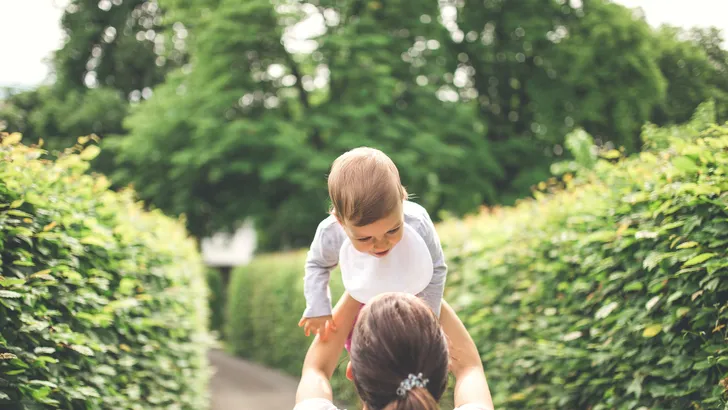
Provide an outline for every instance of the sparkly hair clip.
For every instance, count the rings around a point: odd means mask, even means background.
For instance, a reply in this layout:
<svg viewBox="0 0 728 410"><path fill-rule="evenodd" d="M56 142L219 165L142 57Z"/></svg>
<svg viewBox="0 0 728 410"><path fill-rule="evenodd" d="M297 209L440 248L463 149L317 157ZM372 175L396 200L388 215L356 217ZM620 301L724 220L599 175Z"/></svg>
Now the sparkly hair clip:
<svg viewBox="0 0 728 410"><path fill-rule="evenodd" d="M420 387L424 388L430 380L424 379L422 373L417 374L419 375L409 374L408 378L402 381L397 391L397 395L401 397L405 397L410 390L415 387Z"/></svg>

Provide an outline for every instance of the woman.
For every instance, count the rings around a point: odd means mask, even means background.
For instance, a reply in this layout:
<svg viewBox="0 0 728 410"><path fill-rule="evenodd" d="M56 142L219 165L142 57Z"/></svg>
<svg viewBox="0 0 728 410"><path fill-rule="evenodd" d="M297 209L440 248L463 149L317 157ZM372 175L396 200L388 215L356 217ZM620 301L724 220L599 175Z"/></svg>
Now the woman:
<svg viewBox="0 0 728 410"><path fill-rule="evenodd" d="M350 357L346 373L348 379L353 381L366 410L440 410L438 403L446 388L448 367L456 378L454 394L456 410L493 410L493 404L477 349L464 326L450 306L443 300L440 321L418 297L402 293L389 293L375 297L361 311L352 337ZM305 359L294 410L338 410L332 403L330 380L348 334L360 305L345 292L336 308L334 315L338 330L324 342L317 337L312 344Z"/></svg>

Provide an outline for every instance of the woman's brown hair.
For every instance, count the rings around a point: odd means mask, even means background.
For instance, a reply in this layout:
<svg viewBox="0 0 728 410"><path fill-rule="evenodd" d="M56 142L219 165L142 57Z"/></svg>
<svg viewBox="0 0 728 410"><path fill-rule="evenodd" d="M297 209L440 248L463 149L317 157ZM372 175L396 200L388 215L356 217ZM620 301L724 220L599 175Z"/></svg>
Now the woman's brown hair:
<svg viewBox="0 0 728 410"><path fill-rule="evenodd" d="M383 410L393 403L387 410L439 410L438 402L446 389L449 361L447 340L437 318L427 305L415 296L404 294L387 294L376 299L362 311L353 333L350 356L354 383L360 397L369 410ZM401 384L411 374L420 375L428 381L424 387L414 387L402 397L396 393Z"/></svg>

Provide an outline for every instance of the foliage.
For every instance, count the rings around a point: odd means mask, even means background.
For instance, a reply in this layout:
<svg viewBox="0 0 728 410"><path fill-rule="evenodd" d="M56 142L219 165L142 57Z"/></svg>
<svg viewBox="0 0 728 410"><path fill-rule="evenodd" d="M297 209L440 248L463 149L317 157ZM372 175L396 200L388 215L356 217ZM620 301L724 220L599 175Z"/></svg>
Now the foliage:
<svg viewBox="0 0 728 410"><path fill-rule="evenodd" d="M117 193L108 190L108 181L101 176L84 174L99 147L86 144L88 138L79 138L79 150L71 150L54 161L40 159L44 150L19 144L20 134L1 134L0 155L0 407L11 410L49 408L80 409L202 409L207 407L207 296L201 260L195 242L189 238L181 222L167 218L157 211L145 212L129 190Z"/></svg>
<svg viewBox="0 0 728 410"><path fill-rule="evenodd" d="M485 203L508 203L524 195L533 184L548 177L549 166L563 151L563 135L579 125L603 142L637 151L641 144L633 138L665 93L665 80L660 72L649 26L624 7L599 0L586 1L579 8L555 0L514 7L502 1L486 1L484 5L465 2L407 2L323 1L313 4L278 4L260 0L245 2L198 2L206 11L199 16L190 2L165 2L166 12L190 30L190 65L168 76L153 98L138 106L127 120L130 135L109 144L117 154L116 184L134 183L143 198L170 213L188 215L191 231L197 235L235 229L246 216L255 218L264 249L306 246L326 206L325 175L332 160L343 151L362 144L382 148L398 163L405 183L435 218L443 210L459 216ZM320 21L322 30L307 40L292 39L290 31L302 21Z"/></svg>
<svg viewBox="0 0 728 410"><path fill-rule="evenodd" d="M224 323L226 299L224 283L220 271L209 267L206 272L207 284L209 290L208 301L210 315L209 326L210 329L215 331L222 332Z"/></svg>
<svg viewBox="0 0 728 410"><path fill-rule="evenodd" d="M720 122L728 119L728 52L722 48L722 35L715 29L680 30L668 27L653 30L637 12L606 0L439 1L321 0L310 2L207 0L70 0L62 21L68 39L53 58L56 84L13 97L0 104L0 122L34 140L42 135L50 148L68 147L78 135L96 134L103 138L104 151L92 168L110 176L115 186L133 185L142 199L169 214L186 215L191 234L200 237L221 231L234 231L244 219L256 221L262 250L305 246L327 206L325 176L332 160L347 149L366 144L386 150L399 166L405 183L437 221L442 212L461 216L484 204L510 204L527 194L534 184L548 178L551 165L570 161L564 136L579 128L593 136L598 146L634 152L643 149L638 130L647 119L661 126L685 121L700 102L713 98Z"/></svg>
<svg viewBox="0 0 728 410"><path fill-rule="evenodd" d="M724 47L726 34L715 28L707 28L705 29L695 28L690 31L689 38L703 49L708 57L713 69L709 71L709 82L712 87L712 97L716 102L716 110L717 122L722 124L728 121L728 51Z"/></svg>
<svg viewBox="0 0 728 410"><path fill-rule="evenodd" d="M728 120L728 82L725 78L728 73L728 53L720 48L722 37L716 32L697 30L690 32L673 27L666 26L657 31L654 37L654 46L659 52L658 62L664 77L668 79L666 99L656 107L651 120L657 124L680 123L688 120L697 106L710 98L716 101L718 122Z"/></svg>
<svg viewBox="0 0 728 410"><path fill-rule="evenodd" d="M577 129L568 134L565 139L565 145L574 160L556 162L551 165L551 172L555 175L564 175L570 173L575 173L583 169L591 169L595 166L597 161L598 147L595 145L594 138L582 129Z"/></svg>
<svg viewBox="0 0 728 410"><path fill-rule="evenodd" d="M448 46L461 62L459 69L471 73L466 84L460 84L460 93L477 96L481 116L488 126L487 138L491 141L500 163L505 170L505 177L498 182L498 192L503 204L523 196L533 184L548 177L548 166L562 155L563 137L576 127L581 127L605 143L627 147L631 152L640 148L634 137L654 106L661 98L665 85L655 61L656 55L650 44L651 30L644 20L634 19L630 11L623 6L599 0L574 2L531 0L524 2L507 2L496 0L480 2L451 2L458 8L453 24L445 23L452 33L452 42Z"/></svg>
<svg viewBox="0 0 728 410"><path fill-rule="evenodd" d="M482 134L486 127L469 106L438 100L437 95L445 71L441 46L444 30L437 24L423 24L417 19L400 19L412 10L434 16L438 5L429 1L376 3L356 1L321 2L319 9L310 5L275 5L265 0L244 2L224 1L203 17L195 16L196 26L190 43L191 67L171 74L151 99L136 108L126 122L131 134L111 143L118 152L118 170L113 179L121 184L134 183L142 197L169 213L188 215L191 231L199 236L220 230L232 230L244 216L255 217L264 247L304 246L326 209L325 176L334 157L357 145L381 147L398 163L405 183L431 211L444 208L460 214L482 203L497 200L492 181L499 177L499 166ZM279 41L286 26L323 12L327 16L325 32L316 38L317 51L305 53L295 48L299 45ZM465 187L473 189L464 195Z"/></svg>
<svg viewBox="0 0 728 410"><path fill-rule="evenodd" d="M707 114L701 113L687 127L663 129L646 127L643 139L669 140L671 146L661 151L649 151L614 164L601 159L592 170L581 173L564 192L521 203L512 209L495 209L461 221L451 221L439 227L451 268L448 297L457 305L482 353L497 405L501 408L586 408L597 409L676 408L722 408L727 397L723 380L728 376L728 352L726 345L728 242L728 128L700 123Z"/></svg>
<svg viewBox="0 0 728 410"><path fill-rule="evenodd" d="M726 403L728 291L728 128L708 124L714 120L713 104L705 104L686 126L665 128L646 126L642 136L650 150L625 158L615 158L613 151L578 171L563 190L522 201L512 208L493 208L460 220L451 219L437 225L450 268L446 299L455 306L480 349L497 408L583 409L722 408ZM303 253L261 256L248 267L238 271L231 286L228 331L236 353L297 374L308 343L295 326L303 304L301 282ZM336 378L335 395L351 396L350 386ZM337 282L333 294L338 295L341 289Z"/></svg>
<svg viewBox="0 0 728 410"><path fill-rule="evenodd" d="M187 33L183 25L172 25L165 21L163 11L156 0L95 1L91 0L71 0L67 6L61 22L67 38L62 48L54 53L54 62L57 82L53 87L64 92L107 87L122 92L126 99L138 101L143 97L147 99L150 89L163 81L167 71L181 66L186 60L185 38Z"/></svg>
<svg viewBox="0 0 728 410"><path fill-rule="evenodd" d="M227 321L225 325L226 344L232 353L284 371L296 377L300 377L303 361L312 338L306 338L302 330L297 325L305 306L301 276L306 253L298 251L260 256L246 266L235 270L228 290ZM342 362L336 369L332 383L337 402L354 403L356 397L353 386L345 377L346 362ZM335 305L344 290L337 269L332 273L331 288L332 300Z"/></svg>
<svg viewBox="0 0 728 410"><path fill-rule="evenodd" d="M38 143L41 138L45 140L44 147L49 150L62 150L75 144L78 136L94 133L100 137L123 132L122 121L127 114L128 106L122 95L111 89L95 89L84 92L76 90L62 93L50 86L43 86L34 90L10 93L4 101L0 102L0 118L4 122L3 126L7 131L22 133L26 141Z"/></svg>

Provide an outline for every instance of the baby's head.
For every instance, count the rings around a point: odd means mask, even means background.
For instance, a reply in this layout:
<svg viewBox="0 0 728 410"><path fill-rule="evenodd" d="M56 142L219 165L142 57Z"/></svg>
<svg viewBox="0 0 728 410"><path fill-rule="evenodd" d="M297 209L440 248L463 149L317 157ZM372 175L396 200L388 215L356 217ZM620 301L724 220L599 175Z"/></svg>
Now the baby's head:
<svg viewBox="0 0 728 410"><path fill-rule="evenodd" d="M334 161L328 179L329 196L332 202L332 211L357 250L378 257L383 257L401 240L403 231L403 201L409 197L400 180L398 169L389 157L380 150L366 147L360 147L344 153Z"/></svg>

